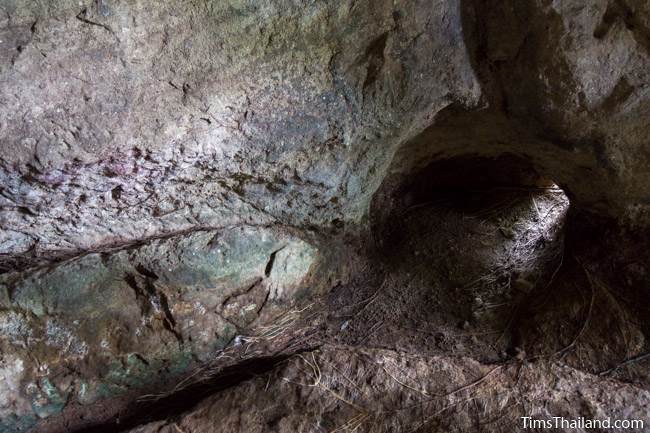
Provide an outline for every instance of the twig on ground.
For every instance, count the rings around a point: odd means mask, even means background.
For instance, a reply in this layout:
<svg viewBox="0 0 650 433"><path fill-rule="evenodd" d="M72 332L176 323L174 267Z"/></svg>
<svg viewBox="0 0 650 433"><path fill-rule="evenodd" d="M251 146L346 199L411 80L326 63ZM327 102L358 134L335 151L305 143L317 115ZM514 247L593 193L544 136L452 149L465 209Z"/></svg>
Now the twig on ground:
<svg viewBox="0 0 650 433"><path fill-rule="evenodd" d="M462 404L467 403L477 398L475 397L470 397L470 398L462 400L458 402L450 404L435 412L435 413L428 417L413 429L407 433L412 433L417 431L429 423L438 416L444 412L454 407Z"/></svg>
<svg viewBox="0 0 650 433"><path fill-rule="evenodd" d="M468 389L470 389L479 385L488 379L493 374L503 368L505 364L503 364L495 367L483 376L475 381L450 392L445 394L438 397L448 397L459 393Z"/></svg>
<svg viewBox="0 0 650 433"><path fill-rule="evenodd" d="M179 427L177 423L174 423L172 424L177 431L179 433L187 433L184 430Z"/></svg>
<svg viewBox="0 0 650 433"><path fill-rule="evenodd" d="M381 367L386 374L397 383L402 386L408 389L416 392L426 397L432 397L432 395L423 390L418 389L407 384L403 382L398 379L393 375L382 365Z"/></svg>

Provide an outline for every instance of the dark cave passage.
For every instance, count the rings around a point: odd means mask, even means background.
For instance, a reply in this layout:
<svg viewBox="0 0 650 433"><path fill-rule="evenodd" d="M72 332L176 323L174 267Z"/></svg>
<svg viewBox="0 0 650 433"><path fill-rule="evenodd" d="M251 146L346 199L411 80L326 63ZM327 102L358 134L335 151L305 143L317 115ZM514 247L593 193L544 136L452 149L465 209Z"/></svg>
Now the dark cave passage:
<svg viewBox="0 0 650 433"><path fill-rule="evenodd" d="M430 354L455 353L488 362L505 362L512 359L536 360L560 357L572 365L594 372L605 371L618 361L642 352L644 312L639 312L634 300L641 298L641 283L634 289L613 279L601 265L606 262L593 247L615 236L605 230L606 222L593 218L587 210L571 208L570 191L560 187L526 159L506 154L496 157L468 156L438 160L398 182L387 183L377 193L372 211L373 233L379 266L384 272L384 279L371 306L347 319L343 340ZM375 330L382 323L381 333Z"/></svg>
<svg viewBox="0 0 650 433"><path fill-rule="evenodd" d="M565 221L569 212L570 201L563 189L547 178L525 160L510 154L492 158L471 156L435 161L388 192L379 191L378 195L392 206L376 207L374 216L374 235L378 248L387 255L387 263L410 263L410 256L418 258L415 263L432 264L443 261L450 284L466 286L485 277L482 273L499 274L498 279L516 280L531 287L538 286L546 275L548 268L553 266L563 254Z"/></svg>
<svg viewBox="0 0 650 433"><path fill-rule="evenodd" d="M443 353L449 351L492 362L504 359L523 349L519 330L519 318L529 300L547 293L563 262L565 251L564 238L566 218L569 210L569 199L562 189L545 177L523 159L510 155L495 158L469 157L436 161L391 189L377 192L382 204L373 208L373 233L379 266L385 273L378 300L346 326L351 341L368 338L368 342L383 345L379 340L388 341L406 350L424 353ZM390 321L390 337L370 335L369 329L375 324Z"/></svg>

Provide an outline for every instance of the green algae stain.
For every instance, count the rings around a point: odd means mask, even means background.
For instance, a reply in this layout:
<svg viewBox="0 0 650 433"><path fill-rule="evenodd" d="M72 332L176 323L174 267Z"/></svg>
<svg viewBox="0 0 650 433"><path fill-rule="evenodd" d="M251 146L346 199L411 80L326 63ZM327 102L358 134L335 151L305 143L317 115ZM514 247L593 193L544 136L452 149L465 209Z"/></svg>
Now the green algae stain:
<svg viewBox="0 0 650 433"><path fill-rule="evenodd" d="M72 399L83 405L91 405L99 400L118 397L128 392L145 392L190 372L195 362L208 359L231 342L240 330L217 319L207 324L205 340L194 340L182 347L161 338L161 345L143 345L144 336L128 331L140 327L141 306L133 301L138 295L123 277L138 273L141 266L157 276L155 284L171 288L167 294L172 310L176 301L183 308L196 298L207 304L217 303L235 288L247 286L252 279L266 278L282 298L291 298L300 287L299 283L309 271L317 253L316 249L301 241L276 234L271 231L246 228L237 228L217 233L201 232L185 237L159 240L132 250L116 252L108 258L90 254L56 267L20 274L21 281L14 290L14 299L9 299L4 283L9 277L0 277L0 301L11 307L25 310L34 323L28 330L38 336L42 331L48 339L35 339L28 349L40 359L57 366L68 365L90 359L97 363L91 372L72 374L73 391L62 392L46 378L39 379L26 390L33 412L28 415L12 414L0 420L0 433L27 431L38 420L59 414ZM111 350L112 334L103 332L114 328L126 332L128 352L142 348L143 353L124 353L119 349ZM179 314L179 329L188 329L187 317ZM87 358L90 353L100 354L100 358ZM273 256L272 269L267 265ZM83 350L70 351L79 345Z"/></svg>
<svg viewBox="0 0 650 433"><path fill-rule="evenodd" d="M32 409L37 416L41 418L45 418L59 413L63 410L67 403L67 394L62 394L50 381L47 377L41 379L39 387L34 386L31 390L31 403Z"/></svg>

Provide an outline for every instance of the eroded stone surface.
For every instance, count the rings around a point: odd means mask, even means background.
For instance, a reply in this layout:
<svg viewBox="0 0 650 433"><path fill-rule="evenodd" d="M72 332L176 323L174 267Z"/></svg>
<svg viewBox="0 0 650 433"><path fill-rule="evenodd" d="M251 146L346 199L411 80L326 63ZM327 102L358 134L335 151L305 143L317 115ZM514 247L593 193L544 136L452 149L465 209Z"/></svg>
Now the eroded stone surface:
<svg viewBox="0 0 650 433"><path fill-rule="evenodd" d="M2 359L1 374L5 377L0 394L2 402L3 431L12 431L11 422L27 423L36 417L45 418L59 412L71 401L87 404L131 390L143 389L159 380L185 372L193 364L211 357L251 325L284 305L290 305L300 291L302 296L310 291L300 284L309 274L317 255L316 249L298 238L266 228L237 227L221 231L201 231L178 237L157 240L142 246L113 253L93 253L57 266L29 272L4 274L1 280L4 297L0 312Z"/></svg>
<svg viewBox="0 0 650 433"><path fill-rule="evenodd" d="M460 4L456 1L436 4L422 1L396 8L388 1L304 3L274 0L263 2L156 2L143 0L70 3L44 8L23 4L4 7L3 63L1 75L0 102L11 109L0 112L0 135L4 152L0 166L3 187L0 248L8 255L72 251L178 231L197 226L220 226L245 223L264 224L275 221L298 226L330 226L360 219L394 149L404 138L419 132L432 114L453 102L473 106L481 94L462 41Z"/></svg>
<svg viewBox="0 0 650 433"><path fill-rule="evenodd" d="M84 0L46 2L7 0L0 3L0 276L0 379L0 414L5 431L23 430L40 418L51 416L73 400L87 405L103 397L146 386L154 372L172 376L227 344L241 329L263 320L267 307L311 294L302 282L317 258L317 251L302 239L327 240L332 233L363 234L371 198L380 185L397 185L434 161L466 155L493 156L514 153L563 188L577 209L615 217L617 222L644 228L650 223L649 166L650 9L644 0L551 1L543 0L506 1L496 4L467 0L414 1L356 0L313 2L301 0L224 1ZM632 250L611 274L623 274L645 290L646 267ZM319 283L334 286L341 276L331 269ZM327 251L328 258L347 257L342 251Z"/></svg>

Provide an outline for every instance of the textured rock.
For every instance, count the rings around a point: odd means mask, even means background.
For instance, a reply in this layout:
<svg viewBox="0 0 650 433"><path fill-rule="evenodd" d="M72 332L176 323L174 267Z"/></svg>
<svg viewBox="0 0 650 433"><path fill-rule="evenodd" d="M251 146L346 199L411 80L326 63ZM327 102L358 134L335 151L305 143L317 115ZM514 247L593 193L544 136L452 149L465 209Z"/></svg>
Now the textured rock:
<svg viewBox="0 0 650 433"><path fill-rule="evenodd" d="M647 212L649 175L647 168L650 155L647 139L650 132L647 119L650 114L650 9L647 2L635 0L603 1L586 3L579 1L548 2L544 1L507 2L489 14L485 30L487 61L495 63L504 107L508 115L538 126L536 135L574 154L576 158L589 153L592 161L575 164L572 182L565 185L592 202L601 201L599 208L618 206L629 211L641 207ZM504 37L504 22L520 34Z"/></svg>
<svg viewBox="0 0 650 433"><path fill-rule="evenodd" d="M268 229L244 227L215 232L204 231L156 241L112 254L90 254L57 266L29 272L4 274L0 282L4 299L0 305L0 342L3 354L1 374L7 379L0 390L1 431L19 430L13 423L28 423L36 417L45 418L61 411L67 403L76 402L85 405L132 390L143 389L157 381L186 372L191 365L213 356L237 335L260 320L309 291L306 287L300 285L309 273L317 253L313 247L297 238Z"/></svg>
<svg viewBox="0 0 650 433"><path fill-rule="evenodd" d="M430 187L420 174L433 163L460 157L516 155L524 168L560 185L571 199L570 228L576 228L586 214L613 218L612 225L633 227L628 246L607 272L626 276L637 300L647 287L647 266L636 250L647 250L650 221L650 145L650 8L645 0L510 0L498 2L452 0L396 2L387 0L201 0L65 0L53 2L5 0L0 2L0 373L0 431L21 431L75 402L84 405L130 390L145 389L152 381L181 374L233 340L239 333L317 291L315 287L342 287L339 282L356 271L344 241L369 246L370 221L392 214L394 192L415 179L423 179L421 190Z"/></svg>
<svg viewBox="0 0 650 433"><path fill-rule="evenodd" d="M650 148L647 141L650 130L646 120L650 114L650 87L649 12L646 2L622 0L594 2L529 0L498 2L463 2L463 30L472 66L481 86L484 105L477 110L455 105L438 112L424 131L401 146L392 162L389 179L411 174L435 160L470 155L498 156L507 152L529 159L539 172L554 180L569 194L575 206L631 222L640 221L644 226L649 222L648 165Z"/></svg>
<svg viewBox="0 0 650 433"><path fill-rule="evenodd" d="M387 1L306 3L274 0L265 2L204 2L100 1L41 7L20 4L5 6L2 45L4 62L1 71L0 104L11 108L0 112L0 136L5 153L0 164L2 184L2 254L77 251L202 226L224 226L243 223L264 224L276 221L295 226L329 226L360 219L397 144L422 129L431 115L453 102L472 107L481 93L462 42L460 5L457 1L433 5L423 1L397 8Z"/></svg>
<svg viewBox="0 0 650 433"><path fill-rule="evenodd" d="M539 420L551 420L555 416L573 420L581 417L641 420L647 425L650 421L647 410L650 400L648 391L610 381L603 381L570 368L557 365L545 366L543 370L526 366L484 365L468 358L422 357L385 350L356 350L342 347L325 347L323 351L304 354L264 377L252 380L203 401L197 407L173 420L158 422L132 430L131 433L224 432L312 432L353 429L360 432L431 431L473 432L477 425L485 432L522 431L522 415ZM552 373L555 383L553 387L547 387L540 378ZM571 432L575 429L554 429L554 431ZM543 409L529 412L530 407Z"/></svg>
<svg viewBox="0 0 650 433"><path fill-rule="evenodd" d="M3 4L0 26L0 104L0 137L4 151L0 164L2 184L0 248L8 267L25 257L75 252L189 229L246 223L263 224L276 221L300 227L333 226L361 219L396 149L403 148L392 168L396 172L443 155L517 153L532 159L586 207L618 215L647 215L648 107L648 9L643 1L554 2L534 1L500 3L498 7L455 1L394 6L392 2L200 2L103 1L59 2L55 5L13 1Z"/></svg>

